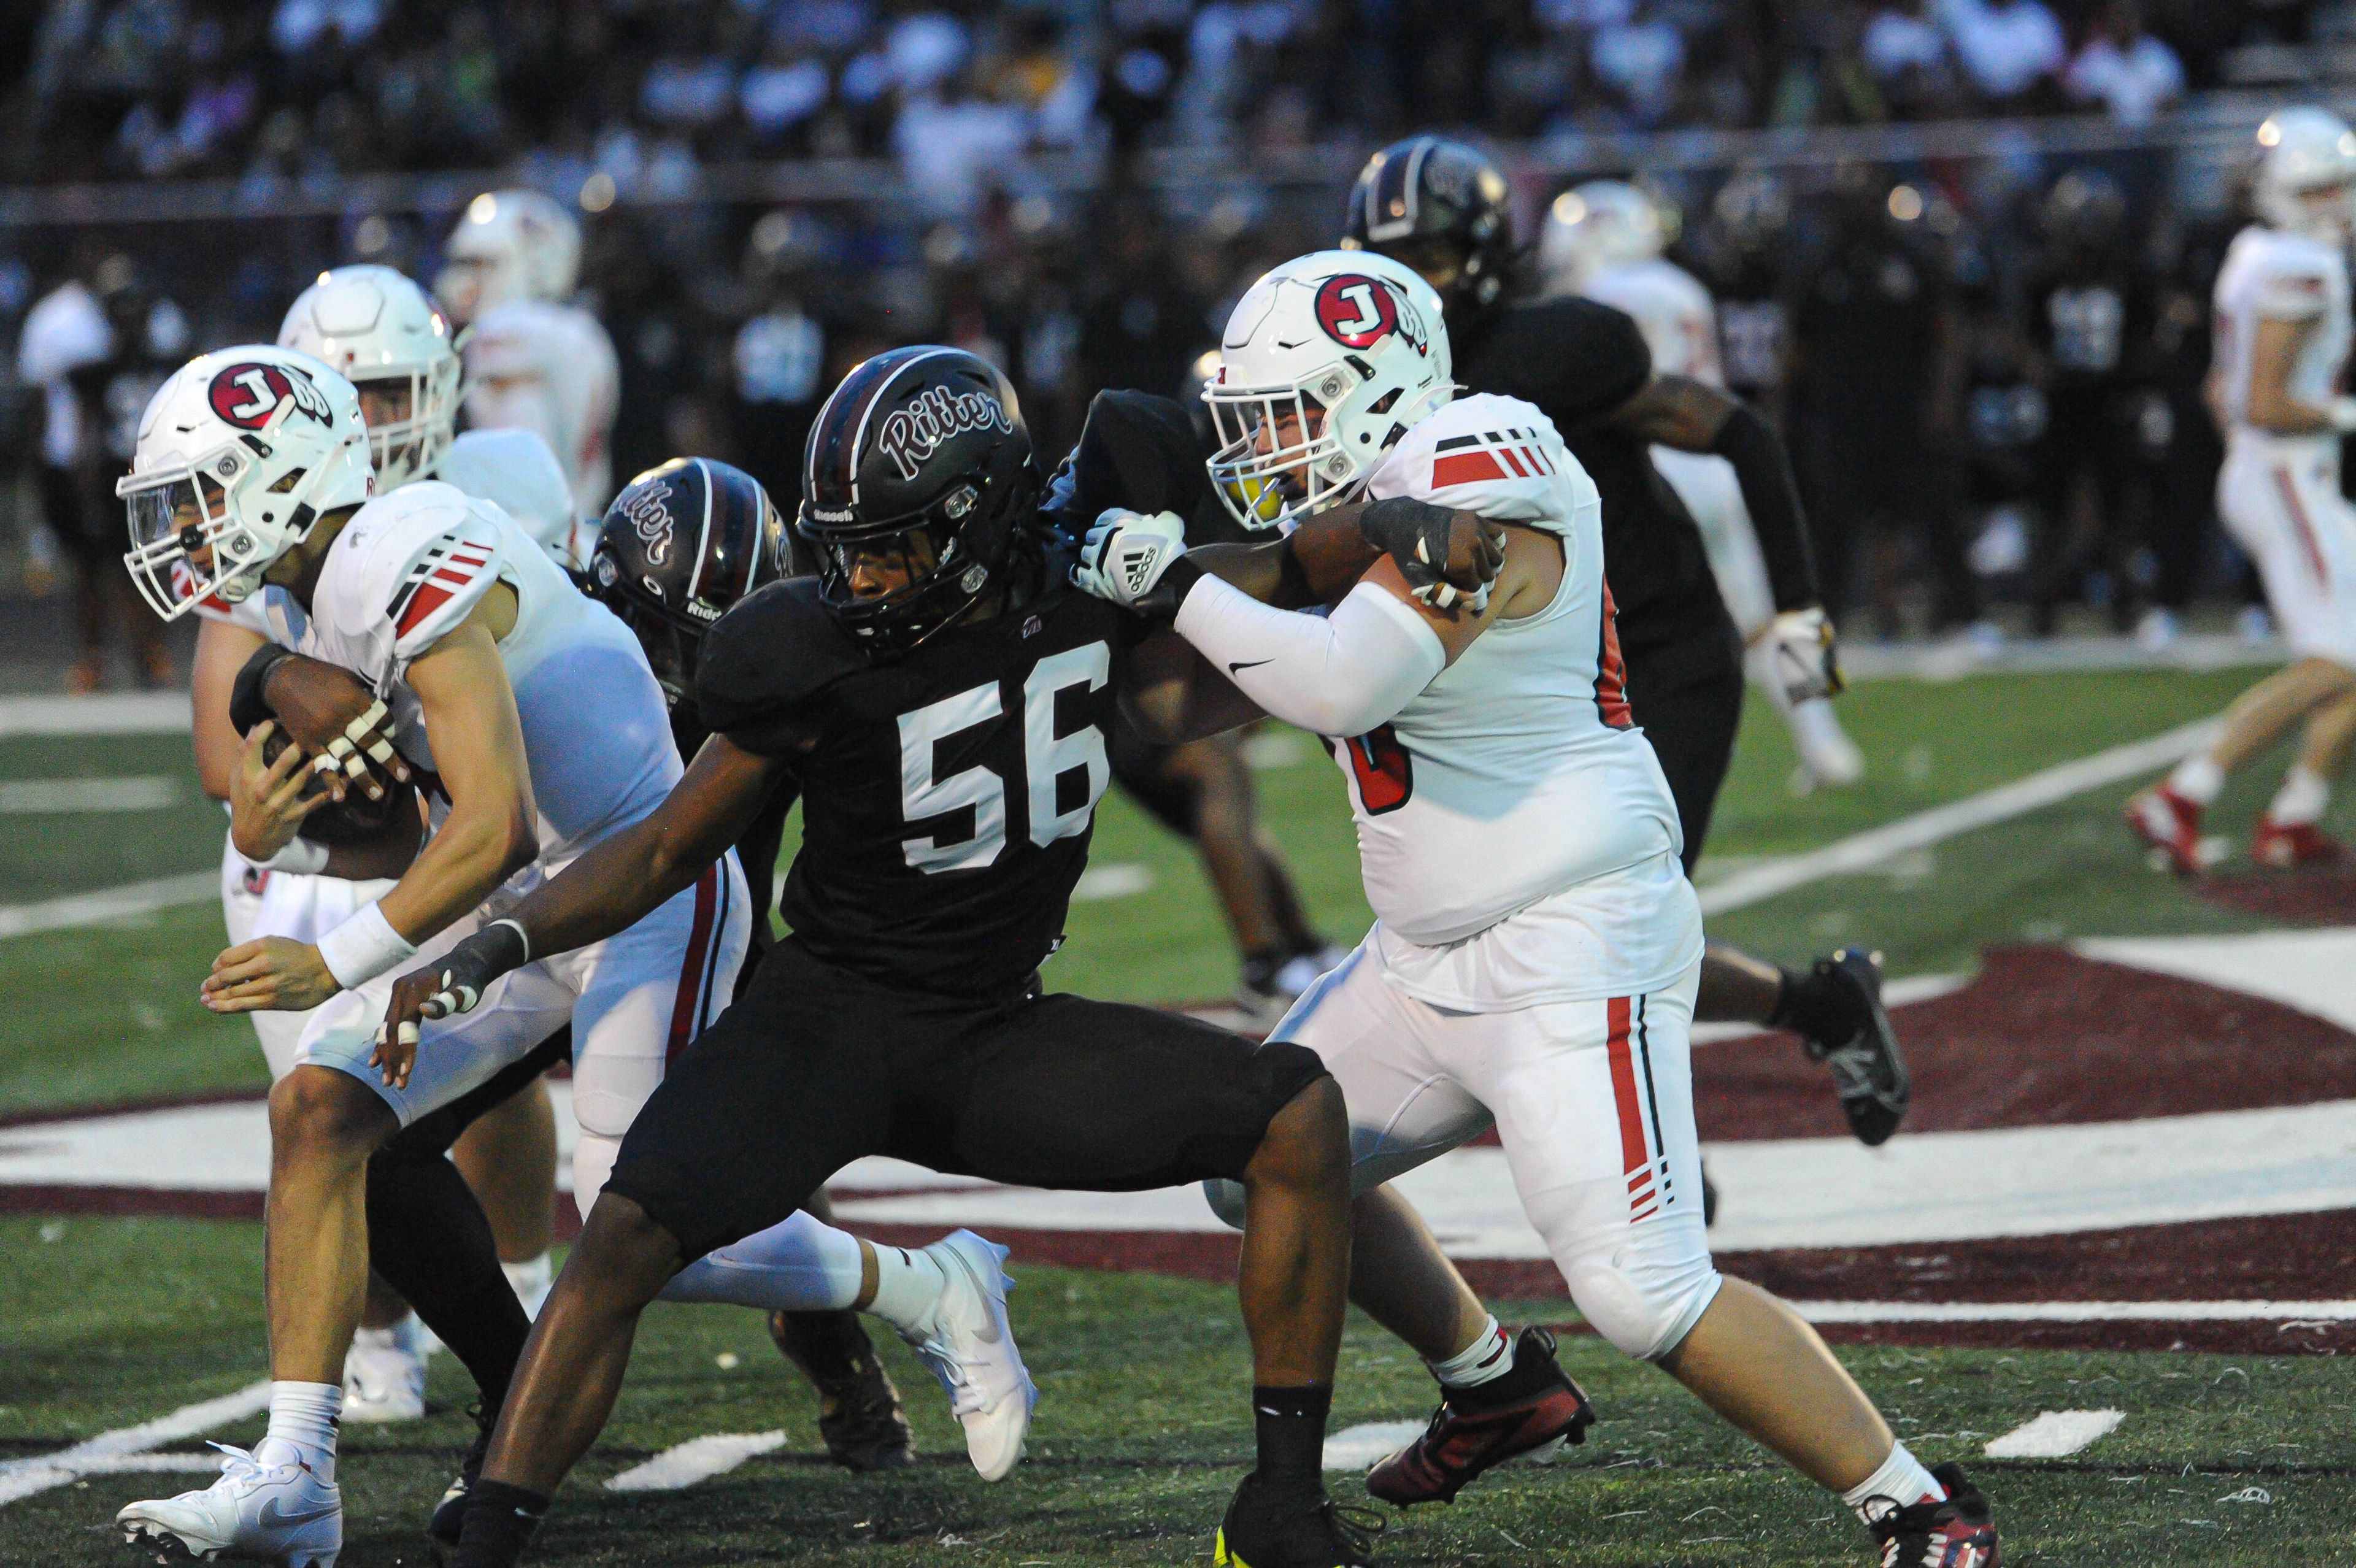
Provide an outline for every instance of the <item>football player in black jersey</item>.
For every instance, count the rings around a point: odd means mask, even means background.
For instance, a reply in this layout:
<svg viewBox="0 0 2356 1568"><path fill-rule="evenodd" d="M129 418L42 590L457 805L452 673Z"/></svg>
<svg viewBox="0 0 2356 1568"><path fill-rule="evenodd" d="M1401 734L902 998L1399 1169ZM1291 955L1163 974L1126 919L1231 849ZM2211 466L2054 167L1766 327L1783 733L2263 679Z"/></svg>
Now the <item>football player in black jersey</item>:
<svg viewBox="0 0 2356 1568"><path fill-rule="evenodd" d="M1632 709L1654 746L1677 805L1688 872L1699 857L1739 728L1744 681L1743 645L1718 590L1697 524L1649 459L1653 444L1725 456L1735 470L1766 564L1777 613L1765 634L1776 651L1772 665L1794 701L1841 689L1830 624L1819 603L1812 551L1789 462L1780 440L1756 411L1726 392L1685 377L1656 375L1637 324L1614 307L1570 295L1532 302L1513 298L1516 261L1505 176L1472 146L1423 134L1385 147L1365 165L1348 199L1343 248L1376 250L1416 268L1443 298L1457 379L1469 390L1517 396L1548 415L1601 494L1604 547ZM1903 1117L1911 1085L1880 997L1879 956L1845 947L1803 971L1770 965L1714 942L1704 958L1696 1020L1751 1022L1794 1030L1829 1068L1853 1133L1869 1146L1887 1140Z"/></svg>
<svg viewBox="0 0 2356 1568"><path fill-rule="evenodd" d="M710 734L692 695L702 633L746 594L784 574L788 550L782 522L766 491L752 475L729 464L703 458L675 458L635 477L608 507L584 585L637 635L669 707L674 741L683 762L691 763ZM853 1309L772 1312L767 1324L774 1343L814 1384L820 1396L819 1431L830 1458L855 1472L895 1468L914 1463L910 1436L897 1392ZM784 828L799 790L790 776L782 780L735 844L755 916L751 959L738 971L738 993L748 988L759 959L775 942L768 918ZM668 519L695 519L695 549L678 549ZM812 1192L802 1207L825 1223L836 1222L822 1188ZM666 518L666 527L640 528L638 519Z"/></svg>
<svg viewBox="0 0 2356 1568"><path fill-rule="evenodd" d="M611 1413L638 1315L683 1262L788 1215L836 1168L872 1153L1013 1184L1106 1190L1159 1188L1215 1175L1241 1179L1249 1196L1238 1291L1253 1344L1259 1467L1241 1483L1220 1530L1217 1560L1257 1568L1327 1568L1366 1562L1365 1541L1323 1494L1321 1456L1348 1265L1348 1147L1341 1094L1311 1051L1250 1042L1178 1015L1041 992L1037 967L1056 947L1108 773L1103 740L1112 703L1126 699L1166 735L1232 725L1241 714L1173 711L1189 688L1193 652L1124 612L1070 589L1038 512L1039 480L1011 385L965 351L922 347L884 353L855 368L822 408L808 446L799 529L819 570L760 590L723 618L703 641L693 691L712 736L662 807L554 877L477 941L402 979L380 1039L386 1072L402 1072L421 1019L470 1008L491 979L541 952L572 948L724 854L789 773L801 785L806 833L781 894L792 935L770 949L746 994L680 1058L636 1122L535 1330L469 1506L455 1562L466 1568L514 1563L552 1493ZM1346 583L1372 560L1350 529ZM1315 585L1309 545L1287 569Z"/></svg>

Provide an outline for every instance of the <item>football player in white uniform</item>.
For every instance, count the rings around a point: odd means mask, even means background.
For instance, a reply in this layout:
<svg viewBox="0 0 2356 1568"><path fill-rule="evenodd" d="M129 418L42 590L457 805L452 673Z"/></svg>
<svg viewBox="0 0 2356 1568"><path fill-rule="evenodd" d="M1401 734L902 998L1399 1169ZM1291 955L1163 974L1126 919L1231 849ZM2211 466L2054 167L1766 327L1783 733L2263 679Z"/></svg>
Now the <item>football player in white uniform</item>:
<svg viewBox="0 0 2356 1568"><path fill-rule="evenodd" d="M1638 323L1659 374L1683 376L1724 389L1714 303L1707 287L1663 254L1669 238L1654 201L1634 185L1597 180L1561 194L1551 206L1539 241L1538 260L1547 293L1577 293L1611 304ZM1652 462L1686 504L1697 523L1727 607L1749 646L1750 679L1767 695L1789 727L1808 783L1837 787L1855 783L1864 773L1864 756L1843 730L1829 698L1813 695L1795 700L1777 676L1766 635L1777 613L1767 568L1732 466L1724 457L1655 445Z"/></svg>
<svg viewBox="0 0 2356 1568"><path fill-rule="evenodd" d="M2218 509L2233 537L2257 565L2275 617L2296 661L2244 692L2228 709L2219 738L2128 803L2128 824L2181 874L2201 868L2201 818L2229 774L2303 719L2307 727L2297 759L2257 826L2250 850L2258 864L2280 869L2340 859L2343 848L2317 827L2356 729L2356 513L2340 495L2340 439L2356 429L2356 400L2339 390L2351 340L2348 251L2356 185L2356 131L2319 108L2297 107L2272 115L2258 130L2260 155L2253 200L2261 221L2235 236L2215 283L2215 339L2208 400L2227 438L2227 456L2218 479Z"/></svg>
<svg viewBox="0 0 2356 1568"><path fill-rule="evenodd" d="M380 493L422 478L441 478L501 507L560 562L568 561L573 519L564 479L544 441L526 431L484 431L454 437L461 371L452 327L416 283L391 268L362 264L327 272L292 304L280 328L279 345L311 354L345 374L358 389ZM457 1144L456 1158L485 1199L504 1262L529 1311L547 1291L556 1150L553 1115L544 1088L535 1083L479 1120ZM264 589L234 606L202 603L193 684L196 749L203 787L225 805L242 741L229 720L231 683L248 658L266 641L293 648L301 636L302 610L282 592ZM325 877L302 869L319 850L308 838L289 844L285 863L260 867L238 853L232 836L224 844L221 896L231 946L264 934L310 942L391 889L390 880ZM412 1419L423 1414L423 1338L399 1300L372 1282L369 1309L348 1361L343 1416L348 1423ZM291 1069L305 1015L273 1012L252 1015L274 1081Z"/></svg>
<svg viewBox="0 0 2356 1568"><path fill-rule="evenodd" d="M435 292L455 320L473 328L466 345L467 419L472 428L523 428L540 432L562 463L578 519L600 517L613 490L609 444L619 398L618 362L610 337L590 311L572 301L579 272L581 237L578 224L561 206L537 191L509 189L476 197L447 242L447 263L436 281ZM576 539L574 564L585 566L594 538Z"/></svg>
<svg viewBox="0 0 2356 1568"><path fill-rule="evenodd" d="M1075 580L1097 595L1166 613L1204 659L1191 682L1229 680L1263 710L1330 737L1348 786L1376 925L1352 956L1307 992L1270 1038L1312 1047L1344 1089L1352 1129L1355 1191L1352 1298L1426 1356L1443 1383L1444 1403L1425 1435L1369 1474L1373 1494L1401 1504L1448 1499L1487 1466L1546 1442L1579 1436L1590 1415L1541 1328L1509 1340L1387 1182L1495 1125L1526 1211L1589 1321L1622 1351L1657 1362L1725 1416L1859 1511L1891 1564L1997 1560L1987 1502L1954 1467L1924 1469L1802 1318L1768 1293L1716 1273L1704 1235L1687 1039L1703 945L1698 903L1679 863L1679 820L1658 762L1628 712L1593 485L1535 405L1494 394L1453 400L1445 329L1402 264L1355 251L1320 253L1279 267L1247 292L1227 325L1224 378L1205 391L1226 440L1211 470L1231 499L1282 494L1287 517L1371 495L1374 506L1470 510L1500 524L1505 564L1486 594L1456 603L1381 561L1326 615L1278 610L1256 596L1278 589L1274 570L1226 581L1186 555L1177 518L1109 511L1089 535Z"/></svg>
<svg viewBox="0 0 2356 1568"><path fill-rule="evenodd" d="M680 1051L725 1004L751 922L732 856L614 938L516 970L471 1015L427 1027L407 1071L380 1073L372 1060L394 968L491 923L530 887L657 805L681 774L662 698L636 636L573 584L498 507L430 479L374 497L369 439L354 385L324 363L294 350L255 345L199 356L167 380L144 415L132 473L116 486L129 510L134 583L166 620L212 599L235 605L266 584L303 613L294 652L357 677L375 698L307 767L376 790L369 763L430 783L432 834L391 890L310 943L269 935L224 951L203 986L214 1011L310 1010L289 1072L273 1088L267 1274L273 1378L269 1433L252 1453L232 1452L212 1488L129 1506L117 1517L132 1536L174 1537L193 1552L330 1565L341 1545L341 1505L333 1473L343 1365L361 1307L368 1257L363 1172L370 1153L418 1116L452 1102L570 1024L581 1141L573 1160L575 1193L592 1204L629 1123ZM954 1267L918 1264L798 1215L682 1270L665 1296L798 1310L859 1306L904 1274L933 1285L894 1327L917 1337L944 1382L1023 1377L1001 1305L965 1254L997 1259L977 1238L953 1238ZM294 841L317 797L301 795L303 752L264 763L271 725L255 725L231 784L240 850L266 863ZM1019 1452L1027 1400L967 1420L976 1453ZM346 852L333 848L307 869L336 874ZM250 677L267 698L274 673Z"/></svg>

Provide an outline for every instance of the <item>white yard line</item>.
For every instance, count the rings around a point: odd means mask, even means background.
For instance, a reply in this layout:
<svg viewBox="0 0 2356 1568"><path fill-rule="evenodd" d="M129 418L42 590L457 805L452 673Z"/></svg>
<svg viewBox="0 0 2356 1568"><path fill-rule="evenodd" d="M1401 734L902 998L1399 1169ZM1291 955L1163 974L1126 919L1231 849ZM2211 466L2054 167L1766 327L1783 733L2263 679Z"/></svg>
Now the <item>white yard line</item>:
<svg viewBox="0 0 2356 1568"><path fill-rule="evenodd" d="M0 940L37 933L93 925L114 920L152 913L166 908L208 901L219 894L220 876L218 869L123 885L28 904L0 906Z"/></svg>
<svg viewBox="0 0 2356 1568"><path fill-rule="evenodd" d="M75 736L186 733L192 729L190 701L185 691L120 693L77 698L59 696L19 696L0 698L0 740L34 736Z"/></svg>
<svg viewBox="0 0 2356 1568"><path fill-rule="evenodd" d="M1363 1471L1412 1441L1423 1432L1427 1424L1419 1419L1358 1424L1329 1435L1323 1446L1323 1467L1327 1470Z"/></svg>
<svg viewBox="0 0 2356 1568"><path fill-rule="evenodd" d="M1718 914L1755 904L1827 878L1866 872L1903 853L1923 849L1967 833L2040 810L2077 795L2169 766L2206 742L2215 732L2219 720L2210 718L2052 767L2009 784L1848 837L1814 851L1762 861L1740 869L1698 891L1704 915Z"/></svg>
<svg viewBox="0 0 2356 1568"><path fill-rule="evenodd" d="M2048 1411L1987 1443L1985 1453L1991 1458L2060 1458L2074 1454L2117 1428L2124 1420L2124 1413L2116 1409Z"/></svg>
<svg viewBox="0 0 2356 1568"><path fill-rule="evenodd" d="M2288 1323L2356 1322L2356 1300L2144 1300L2138 1301L1954 1303L1902 1303L1859 1301L1793 1302L1793 1307L1813 1323L1850 1324L2012 1322L2020 1321L2068 1323L2128 1321L2281 1321Z"/></svg>
<svg viewBox="0 0 2356 1568"><path fill-rule="evenodd" d="M681 1443L606 1480L605 1488L619 1491L657 1491L680 1489L738 1467L752 1457L784 1447L787 1435L780 1430L754 1434L713 1434Z"/></svg>
<svg viewBox="0 0 2356 1568"><path fill-rule="evenodd" d="M267 1409L272 1384L266 1379L219 1398L189 1404L146 1423L105 1433L56 1453L0 1462L0 1506L67 1484L85 1474L123 1467L118 1462L212 1430Z"/></svg>
<svg viewBox="0 0 2356 1568"><path fill-rule="evenodd" d="M174 805L183 797L178 782L168 774L134 775L0 781L0 815L48 815L151 811Z"/></svg>

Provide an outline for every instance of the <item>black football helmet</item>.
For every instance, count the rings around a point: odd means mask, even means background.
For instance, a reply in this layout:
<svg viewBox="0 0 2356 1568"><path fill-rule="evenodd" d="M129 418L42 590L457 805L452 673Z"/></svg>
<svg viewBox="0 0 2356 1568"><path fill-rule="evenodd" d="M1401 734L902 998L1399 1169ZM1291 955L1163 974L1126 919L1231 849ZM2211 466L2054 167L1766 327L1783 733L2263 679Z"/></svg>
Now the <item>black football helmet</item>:
<svg viewBox="0 0 2356 1568"><path fill-rule="evenodd" d="M698 651L706 628L753 590L786 573L783 520L763 486L749 475L729 464L703 458L675 458L636 476L608 507L588 571L588 591L636 633L668 700L675 705L693 686Z"/></svg>
<svg viewBox="0 0 2356 1568"><path fill-rule="evenodd" d="M1374 250L1405 262L1425 275L1441 296L1449 325L1457 326L1498 301L1511 282L1515 255L1507 183L1500 170L1474 146L1425 133L1395 143L1371 155L1350 192L1340 248Z"/></svg>
<svg viewBox="0 0 2356 1568"><path fill-rule="evenodd" d="M916 346L882 353L854 368L819 410L806 448L802 502L795 526L814 560L823 605L862 646L884 657L905 652L963 618L994 586L1015 587L1007 579L1019 528L1034 506L1042 485L1014 389L1002 372L975 355L951 347ZM883 568L899 584L883 592L861 592L853 579L862 565Z"/></svg>

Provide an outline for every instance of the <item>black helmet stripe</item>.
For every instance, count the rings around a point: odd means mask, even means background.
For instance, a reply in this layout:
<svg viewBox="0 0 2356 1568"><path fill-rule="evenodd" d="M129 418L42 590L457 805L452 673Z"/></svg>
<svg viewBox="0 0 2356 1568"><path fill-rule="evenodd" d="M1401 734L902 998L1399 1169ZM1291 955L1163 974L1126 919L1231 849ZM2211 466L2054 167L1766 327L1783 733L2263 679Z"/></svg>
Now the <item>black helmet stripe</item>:
<svg viewBox="0 0 2356 1568"><path fill-rule="evenodd" d="M902 360L888 375L880 379L874 391L862 410L847 453L851 506L860 505L858 475L860 458L869 423L884 389L901 379L908 370L931 359L960 354L964 351L950 347L937 347Z"/></svg>

